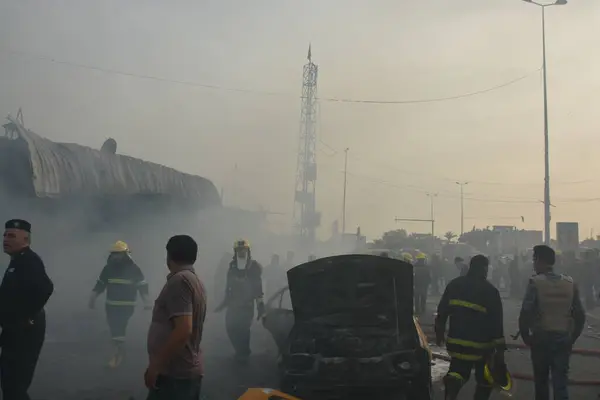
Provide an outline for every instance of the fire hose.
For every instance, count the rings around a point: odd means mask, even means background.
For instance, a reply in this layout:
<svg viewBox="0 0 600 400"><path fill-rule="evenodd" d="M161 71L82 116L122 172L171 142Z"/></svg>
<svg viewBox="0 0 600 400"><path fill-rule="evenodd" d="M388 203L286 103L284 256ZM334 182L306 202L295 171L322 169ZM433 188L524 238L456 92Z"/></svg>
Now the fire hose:
<svg viewBox="0 0 600 400"><path fill-rule="evenodd" d="M568 383L569 385L584 386L600 386L600 380L589 380L569 379ZM534 381L533 375L516 372L511 372L511 375L514 379L528 381ZM447 355L439 353L432 353L433 358L449 362L452 359ZM595 356L600 356L600 351L596 351ZM577 350L582 350L581 348Z"/></svg>
<svg viewBox="0 0 600 400"><path fill-rule="evenodd" d="M600 358L600 350L578 348L574 348L571 353L574 354L590 357L596 357ZM569 379L569 385L580 386L585 386L600 387L600 380L591 380ZM528 381L534 381L534 375L517 372L511 372L511 375L514 379ZM507 343L506 345L507 349L530 350L528 345L516 343ZM432 352L432 357L435 359L441 360L449 362L451 359L448 355L436 352ZM431 336L431 332L428 332L427 339L434 342L436 338ZM514 335L510 335L513 340L517 340L520 336L520 332Z"/></svg>

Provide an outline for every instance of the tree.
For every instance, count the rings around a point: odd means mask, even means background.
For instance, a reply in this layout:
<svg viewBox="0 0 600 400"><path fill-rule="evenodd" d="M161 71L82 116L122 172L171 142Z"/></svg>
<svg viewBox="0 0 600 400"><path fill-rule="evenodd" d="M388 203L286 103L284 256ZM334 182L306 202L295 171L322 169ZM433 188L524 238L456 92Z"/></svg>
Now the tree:
<svg viewBox="0 0 600 400"><path fill-rule="evenodd" d="M402 229L390 231L384 233L381 239L377 239L373 241L371 248L395 250L406 249L419 249L425 251L430 251L433 243L434 248L439 248L441 240L436 237L432 239L431 234L413 233L408 234L406 230Z"/></svg>
<svg viewBox="0 0 600 400"><path fill-rule="evenodd" d="M488 226L484 229L474 229L469 232L465 232L459 237L458 241L461 243L465 243L470 245L477 249L477 250L485 253L489 253L493 244L494 240L496 237L496 233L492 231Z"/></svg>
<svg viewBox="0 0 600 400"><path fill-rule="evenodd" d="M383 234L382 239L384 244L384 248L391 249L399 249L405 246L408 235L405 229L399 229L398 230L388 231Z"/></svg>
<svg viewBox="0 0 600 400"><path fill-rule="evenodd" d="M444 236L448 242L449 243L453 241L453 239L457 238L458 235L451 231L449 231L445 233Z"/></svg>

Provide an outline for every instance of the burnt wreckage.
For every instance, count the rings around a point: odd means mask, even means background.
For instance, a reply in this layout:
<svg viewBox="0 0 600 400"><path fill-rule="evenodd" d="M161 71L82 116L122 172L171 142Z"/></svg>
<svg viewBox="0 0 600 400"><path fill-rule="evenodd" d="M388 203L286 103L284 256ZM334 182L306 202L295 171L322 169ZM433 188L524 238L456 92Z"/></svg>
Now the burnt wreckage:
<svg viewBox="0 0 600 400"><path fill-rule="evenodd" d="M20 120L8 117L8 121L4 126L4 136L0 136L0 189L11 198L42 208L50 212L61 211L75 205L87 204L103 220L119 218L143 210L160 210L173 205L198 209L221 205L220 195L213 183L207 179L177 171L171 168L116 153L116 142L109 138L99 150L76 144L52 142L25 128Z"/></svg>
<svg viewBox="0 0 600 400"><path fill-rule="evenodd" d="M281 389L285 392L303 399L346 399L355 397L377 399L380 395L386 398L432 400L431 355L426 339L413 315L413 268L411 264L398 260L367 255L344 255L315 260L288 270L288 288L282 288L267 301L267 313L263 323L273 336L280 350Z"/></svg>

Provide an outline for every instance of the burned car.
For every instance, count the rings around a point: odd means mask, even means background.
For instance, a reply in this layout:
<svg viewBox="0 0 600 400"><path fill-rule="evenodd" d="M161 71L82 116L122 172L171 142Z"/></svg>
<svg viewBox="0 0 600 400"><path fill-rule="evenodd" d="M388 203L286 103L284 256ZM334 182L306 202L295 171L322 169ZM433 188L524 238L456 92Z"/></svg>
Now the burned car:
<svg viewBox="0 0 600 400"><path fill-rule="evenodd" d="M283 288L268 300L264 325L271 333L280 350L281 391L302 399L347 399L357 397L376 399L381 393L385 398L431 400L432 396L431 355L426 339L413 315L413 265L402 261L370 255L343 255L315 260L298 266L288 271L288 288ZM286 300L290 303L289 308L284 305Z"/></svg>

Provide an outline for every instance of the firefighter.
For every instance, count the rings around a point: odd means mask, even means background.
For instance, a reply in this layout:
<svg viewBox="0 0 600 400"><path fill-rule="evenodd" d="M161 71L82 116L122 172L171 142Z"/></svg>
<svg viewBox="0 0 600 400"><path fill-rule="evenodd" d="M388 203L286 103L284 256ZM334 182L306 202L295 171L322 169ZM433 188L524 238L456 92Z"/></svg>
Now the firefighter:
<svg viewBox="0 0 600 400"><path fill-rule="evenodd" d="M556 259L555 251L548 246L540 245L534 247L533 258L535 274L529 281L519 317L519 327L524 343L531 347L531 355L535 384L535 400L549 400L549 374L552 373L552 385L555 399L568 399L568 380L569 358L572 350L572 346L582 333L586 318L577 286L569 276L556 274L553 269Z"/></svg>
<svg viewBox="0 0 600 400"><path fill-rule="evenodd" d="M27 392L32 381L37 361L45 339L46 321L44 307L54 290L53 283L47 275L43 261L30 247L31 224L23 220L11 220L6 222L3 238L3 250L11 259L0 286L0 341L2 348L0 358L0 381L2 388L2 398L6 400L29 400Z"/></svg>
<svg viewBox="0 0 600 400"><path fill-rule="evenodd" d="M256 303L257 320L264 316L265 310L263 298L262 277L262 266L256 261L252 259L249 243L245 240L237 240L234 245L234 257L230 264L224 300L215 311L219 312L226 308L226 330L235 352L235 360L245 365L251 353L250 344L250 329L254 315L254 307Z"/></svg>
<svg viewBox="0 0 600 400"><path fill-rule="evenodd" d="M414 265L414 296L415 312L417 315L421 315L425 312L428 292L431 281L431 273L429 267L426 263L426 255L420 252L416 257L416 261Z"/></svg>
<svg viewBox="0 0 600 400"><path fill-rule="evenodd" d="M141 270L132 259L128 245L124 242L118 240L110 250L106 265L102 270L89 299L89 308L94 310L97 297L106 290L106 296L105 309L113 346L113 353L108 365L112 368L116 368L122 363L125 354L123 346L126 336L126 331L129 320L134 312L138 291L147 309L151 309L148 297L148 285Z"/></svg>
<svg viewBox="0 0 600 400"><path fill-rule="evenodd" d="M413 256L409 253L407 252L403 252L401 256L403 261L407 262L408 263L412 264L414 260L413 261Z"/></svg>
<svg viewBox="0 0 600 400"><path fill-rule="evenodd" d="M503 331L503 310L501 298L499 292L487 279L489 261L484 255L476 255L471 259L469 269L466 275L452 280L447 286L440 301L435 322L436 343L441 346L445 341L447 350L451 358L449 370L444 379L446 400L455 400L464 384L469 380L472 370L475 369L476 387L474 400L488 400L493 389L485 379L485 365L493 355L496 364L504 364L505 343ZM446 327L446 321L450 319L448 338L444 338Z"/></svg>

